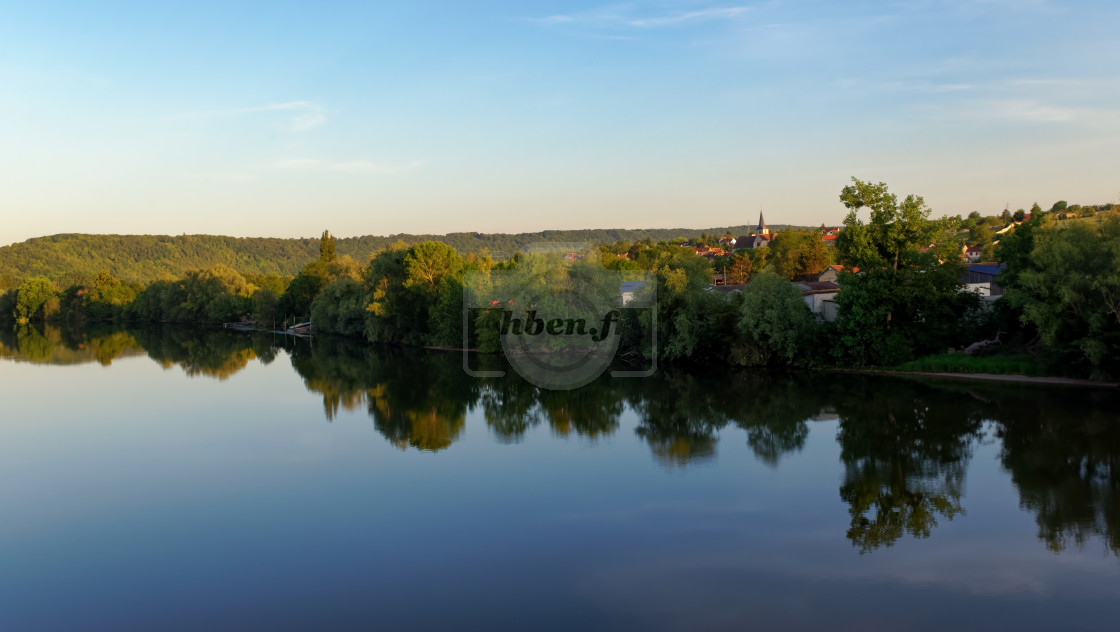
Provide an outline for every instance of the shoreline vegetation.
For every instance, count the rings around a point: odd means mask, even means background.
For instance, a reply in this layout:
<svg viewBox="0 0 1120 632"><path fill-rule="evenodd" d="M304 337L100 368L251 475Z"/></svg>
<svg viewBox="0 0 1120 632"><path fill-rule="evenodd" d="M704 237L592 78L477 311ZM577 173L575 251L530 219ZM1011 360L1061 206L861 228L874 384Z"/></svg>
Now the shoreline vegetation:
<svg viewBox="0 0 1120 632"><path fill-rule="evenodd" d="M884 184L853 180L839 195L849 211L828 247L822 231L790 229L753 242L756 247L720 253L721 236L706 232L687 238L602 241L577 257L518 252L498 257L486 246L466 252L442 241L391 242L363 254L352 240L337 240L328 233L303 245L317 245L320 254L297 269L290 252L278 250L272 266L210 260L202 250L191 255L200 266L175 277L164 270L151 282L134 281L152 270L124 271L119 267L71 279L81 255L36 261L33 277L6 264L0 268L0 320L18 328L29 321L81 325L87 322L222 324L282 332L295 323L313 322L315 332L392 345L462 350L465 287L516 273L557 293L586 291L578 284L600 271L644 276L657 298L650 310L622 310L619 355L686 366L851 369L919 374L1012 375L1111 382L1120 379L1120 214L1114 206L1084 207L1058 202L1045 212L1039 207L985 217L979 213L934 219L921 196L896 197ZM962 249L969 248L1005 265L997 281L1006 291L1000 300L984 301L962 283ZM825 322L811 312L794 281L819 273L832 265L839 265L836 319ZM499 352L503 302L495 300L492 308L471 309L466 346L481 353ZM972 355L952 351L993 339L1000 341ZM734 292L712 291L716 277L737 288ZM0 263L19 248L0 249Z"/></svg>

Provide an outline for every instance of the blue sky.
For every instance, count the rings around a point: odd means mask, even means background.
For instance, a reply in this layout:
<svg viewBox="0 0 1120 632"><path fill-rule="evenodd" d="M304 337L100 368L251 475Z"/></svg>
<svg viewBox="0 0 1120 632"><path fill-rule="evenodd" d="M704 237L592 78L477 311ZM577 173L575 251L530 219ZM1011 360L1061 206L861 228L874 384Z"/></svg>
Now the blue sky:
<svg viewBox="0 0 1120 632"><path fill-rule="evenodd" d="M0 244L62 232L317 236L325 227L341 237L361 234L534 231L552 228L718 226L754 222L761 207L770 223L839 223L844 213L836 197L851 176L888 183L894 192L922 194L938 215L1077 202L1115 202L1120 194L1120 4L1034 0L931 0L912 2L707 2L683 0L616 4L590 2L226 3L8 3L0 24Z"/></svg>

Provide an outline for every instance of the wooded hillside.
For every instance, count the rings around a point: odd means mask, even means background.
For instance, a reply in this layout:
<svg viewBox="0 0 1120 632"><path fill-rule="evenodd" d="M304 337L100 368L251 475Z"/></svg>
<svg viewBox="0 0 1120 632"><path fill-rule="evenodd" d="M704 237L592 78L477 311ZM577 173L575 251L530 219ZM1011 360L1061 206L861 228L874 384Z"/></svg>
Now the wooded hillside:
<svg viewBox="0 0 1120 632"><path fill-rule="evenodd" d="M243 238L208 235L185 235L179 236L61 234L33 239L0 248L0 290L16 287L25 280L38 276L50 278L63 287L75 283L87 283L104 269L123 282L147 284L160 278L178 278L188 271L224 264L243 274L296 275L307 262L319 257L319 239ZM496 258L504 258L533 242L589 242L593 244L650 239L657 241L679 237L692 238L707 233L718 236L728 232L737 236L750 231L748 225L704 229L637 229L552 230L535 233L507 234L455 233L444 235L418 235L404 234L336 239L338 255L349 255L360 262L366 261L371 254L398 240L408 243L435 241L446 243L462 253L475 252L487 247Z"/></svg>

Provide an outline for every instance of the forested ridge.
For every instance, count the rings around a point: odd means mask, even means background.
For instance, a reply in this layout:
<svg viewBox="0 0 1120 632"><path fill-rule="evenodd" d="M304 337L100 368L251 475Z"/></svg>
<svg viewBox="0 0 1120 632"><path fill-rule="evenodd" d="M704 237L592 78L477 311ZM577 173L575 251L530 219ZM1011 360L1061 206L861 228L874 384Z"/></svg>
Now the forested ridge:
<svg viewBox="0 0 1120 632"><path fill-rule="evenodd" d="M0 291L12 288L33 277L47 277L64 286L76 283L89 283L101 270L126 283L147 284L160 279L179 278L192 270L201 270L220 264L246 275L296 276L308 261L319 256L320 238L245 238L211 235L105 235L68 233L31 239L0 248ZM590 244L698 237L705 233L742 235L750 231L748 225L703 229L610 229L554 230L516 234L452 233L444 235L419 235L405 234L336 238L337 253L364 263L372 254L396 242L415 243L434 241L445 243L460 252L479 252L486 248L495 258L505 258L534 242L586 242Z"/></svg>

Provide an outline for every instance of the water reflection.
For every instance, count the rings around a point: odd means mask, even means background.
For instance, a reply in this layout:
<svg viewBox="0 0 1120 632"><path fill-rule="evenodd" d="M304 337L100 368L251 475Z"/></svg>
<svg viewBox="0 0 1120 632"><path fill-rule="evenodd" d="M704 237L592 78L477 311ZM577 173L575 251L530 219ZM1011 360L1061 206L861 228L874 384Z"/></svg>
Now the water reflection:
<svg viewBox="0 0 1120 632"><path fill-rule="evenodd" d="M19 325L11 328L0 327L0 358L18 361L45 364L68 365L95 362L107 367L117 358L144 354L144 349L129 333L107 325L93 326L83 330L63 329L52 326Z"/></svg>
<svg viewBox="0 0 1120 632"><path fill-rule="evenodd" d="M651 379L601 379L575 391L546 391L510 374L504 379L479 380L464 374L458 354L373 347L347 339L320 337L310 340L274 335L176 327L132 329L93 326L80 330L23 326L0 330L0 359L68 365L92 361L108 366L117 358L146 355L165 368L179 367L188 375L224 380L256 361L267 365L284 352L309 391L322 397L325 420L334 421L342 410L368 414L376 431L399 449L447 451L465 435L468 416L477 411L498 443L518 443L546 424L554 437L577 437L590 443L617 434L627 414L632 414L634 431L664 468L684 468L715 461L720 441L744 441L758 462L778 470L784 460L804 449L814 423L835 423L842 477L838 492L851 517L845 535L862 554L893 545L905 537L929 538L939 525L967 514L965 484L976 446L987 437L1000 442L1000 462L1018 491L1020 506L1034 515L1040 540L1054 552L1098 542L1113 555L1120 555L1120 426L1115 415L1120 399L1116 392L948 382L934 383L828 373L789 375L744 371L666 371ZM475 364L500 364L500 358L488 357Z"/></svg>
<svg viewBox="0 0 1120 632"><path fill-rule="evenodd" d="M840 420L839 440L845 472L839 495L849 504L851 522L847 537L863 552L893 544L905 534L920 538L928 537L940 518L950 520L965 512L961 502L967 468L973 443L979 439L982 419L973 408L931 387L913 383L899 383L888 389L867 380L861 380L834 400Z"/></svg>
<svg viewBox="0 0 1120 632"><path fill-rule="evenodd" d="M1039 538L1052 551L1059 552L1071 547L1081 548L1098 536L1106 549L1114 555L1120 555L1120 422L1117 418L1116 398L1104 392L1084 392L1064 399L1064 408L1045 405L1038 396L995 403L1003 412L997 434L1003 443L1000 458L1020 493L1020 506L1035 515Z"/></svg>

